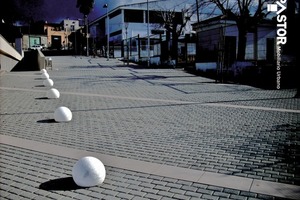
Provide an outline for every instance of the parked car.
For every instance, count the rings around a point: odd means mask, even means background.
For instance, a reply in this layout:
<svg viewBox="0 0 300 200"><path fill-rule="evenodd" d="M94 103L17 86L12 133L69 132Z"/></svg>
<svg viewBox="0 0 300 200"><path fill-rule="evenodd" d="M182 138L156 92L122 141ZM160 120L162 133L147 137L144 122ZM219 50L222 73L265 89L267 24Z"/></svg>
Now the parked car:
<svg viewBox="0 0 300 200"><path fill-rule="evenodd" d="M43 50L47 49L47 45L45 44L41 44Z"/></svg>
<svg viewBox="0 0 300 200"><path fill-rule="evenodd" d="M28 49L31 50L42 50L43 48L43 46L41 45L36 44L32 46Z"/></svg>

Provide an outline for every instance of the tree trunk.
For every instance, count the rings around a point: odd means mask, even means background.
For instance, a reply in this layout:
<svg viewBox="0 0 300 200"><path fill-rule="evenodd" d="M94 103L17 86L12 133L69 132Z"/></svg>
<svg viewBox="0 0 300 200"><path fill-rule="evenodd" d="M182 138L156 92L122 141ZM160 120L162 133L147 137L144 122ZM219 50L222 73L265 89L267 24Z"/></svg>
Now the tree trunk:
<svg viewBox="0 0 300 200"><path fill-rule="evenodd" d="M236 25L238 26L239 34L238 43L238 47L237 60L240 61L244 61L245 59L246 49L247 35L247 31L245 27L244 23Z"/></svg>
<svg viewBox="0 0 300 200"><path fill-rule="evenodd" d="M162 53L162 61L168 61L169 57L171 56L170 47L171 34L170 31L166 31L166 41L162 43L163 45L161 55Z"/></svg>
<svg viewBox="0 0 300 200"><path fill-rule="evenodd" d="M176 32L174 31L173 30L172 37L172 43L171 56L174 61L175 59L175 64L177 67L178 59L178 36Z"/></svg>

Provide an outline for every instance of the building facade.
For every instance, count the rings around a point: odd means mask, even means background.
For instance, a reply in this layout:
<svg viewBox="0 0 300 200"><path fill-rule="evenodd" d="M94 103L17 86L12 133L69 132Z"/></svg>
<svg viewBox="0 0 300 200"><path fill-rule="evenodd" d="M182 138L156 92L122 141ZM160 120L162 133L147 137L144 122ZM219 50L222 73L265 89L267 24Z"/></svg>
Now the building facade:
<svg viewBox="0 0 300 200"><path fill-rule="evenodd" d="M229 19L225 19L221 17L214 17L193 25L197 33L197 50L198 48L197 57L197 62L196 69L203 70L212 69L216 70L222 65L223 69L230 70L238 70L233 68L238 66L236 65L238 37L239 33L235 21ZM242 67L246 65L255 65L255 62L260 61L265 61L271 63L275 62L275 55L276 51L275 47L276 37L276 24L271 20L265 20L265 21L252 30L247 33L247 38L245 60L244 64L240 63L239 67Z"/></svg>
<svg viewBox="0 0 300 200"><path fill-rule="evenodd" d="M75 20L65 19L59 24L51 24L45 23L44 27L47 37L47 47L53 49L65 49L65 50L69 49L73 46L72 41L69 40L69 36L81 28L79 20Z"/></svg>
<svg viewBox="0 0 300 200"><path fill-rule="evenodd" d="M20 27L20 31L22 35L22 49L26 51L27 50L34 45L41 45L45 48L50 49L57 49L55 50L68 49L73 48L74 44L73 45L74 41L69 39L71 34L81 29L80 22L79 20L74 20L66 19L59 23L53 23L41 22L32 25L28 27Z"/></svg>
<svg viewBox="0 0 300 200"><path fill-rule="evenodd" d="M150 38L150 55L152 57L159 53L160 49L156 44L156 41L166 38L166 30L164 26L163 16L172 13L177 20L178 26L183 23L185 10L192 10L192 5L194 5L194 1L190 0L183 4L182 1L177 0L155 1L150 1L148 2L135 0L137 1L108 1L107 7L102 9L103 15L89 24L91 37L91 41L96 44L98 49L105 51L108 39L110 44L112 53L114 57L127 57L128 53L131 59L136 61L140 59L148 56L148 35ZM193 18L189 18L189 21L182 30L181 37L184 37L186 33L190 33L192 29L191 25L196 18L192 13ZM130 44L130 50L126 47ZM148 24L148 14L150 19Z"/></svg>

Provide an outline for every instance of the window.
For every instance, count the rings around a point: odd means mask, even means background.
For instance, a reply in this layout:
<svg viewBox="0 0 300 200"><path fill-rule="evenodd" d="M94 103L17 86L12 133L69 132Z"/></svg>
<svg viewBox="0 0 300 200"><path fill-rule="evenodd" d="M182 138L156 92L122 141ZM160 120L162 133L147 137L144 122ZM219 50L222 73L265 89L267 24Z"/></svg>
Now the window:
<svg viewBox="0 0 300 200"><path fill-rule="evenodd" d="M272 62L274 61L275 54L274 49L275 49L275 45L274 38L267 38L266 41L267 39L266 44L266 60Z"/></svg>
<svg viewBox="0 0 300 200"><path fill-rule="evenodd" d="M124 18L125 20L123 21L128 22L138 23L142 23L144 22L143 18L144 14L142 10L124 10Z"/></svg>
<svg viewBox="0 0 300 200"><path fill-rule="evenodd" d="M109 15L109 18L113 18L121 14L121 10L118 10Z"/></svg>
<svg viewBox="0 0 300 200"><path fill-rule="evenodd" d="M149 11L150 23L154 23L163 24L165 21L162 16L164 15L168 15L170 17L168 17L169 19L167 20L171 20L171 15L171 14L175 14L174 15L172 18L175 19L173 20L179 24L183 24L183 22L182 13L180 12L174 12L176 13L165 11ZM148 21L147 19L147 15L146 17L146 21Z"/></svg>
<svg viewBox="0 0 300 200"><path fill-rule="evenodd" d="M146 50L147 48L147 44L145 40L141 40L141 48L142 50Z"/></svg>
<svg viewBox="0 0 300 200"><path fill-rule="evenodd" d="M149 11L150 23L156 23L163 24L164 22L163 17L162 19L161 12L159 11Z"/></svg>

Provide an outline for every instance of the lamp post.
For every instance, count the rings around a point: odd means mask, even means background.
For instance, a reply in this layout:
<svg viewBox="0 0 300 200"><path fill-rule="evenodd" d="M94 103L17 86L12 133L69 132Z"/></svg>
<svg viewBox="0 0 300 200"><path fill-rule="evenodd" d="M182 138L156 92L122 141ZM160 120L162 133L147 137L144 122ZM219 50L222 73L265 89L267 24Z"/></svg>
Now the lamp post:
<svg viewBox="0 0 300 200"><path fill-rule="evenodd" d="M88 30L88 18L86 14L85 16L86 30L86 53L88 57L89 55L89 36L88 33L89 35Z"/></svg>
<svg viewBox="0 0 300 200"><path fill-rule="evenodd" d="M109 23L108 8L108 4L104 4L103 8L106 8L106 13L107 25L106 23L107 27L107 60L109 60L109 51L110 53L109 44L109 36L110 38L109 33Z"/></svg>
<svg viewBox="0 0 300 200"><path fill-rule="evenodd" d="M150 65L150 35L149 31L150 33L149 26L149 22L150 24L149 20L150 22L149 15L149 0L147 0L147 49L148 53L147 64L148 68Z"/></svg>
<svg viewBox="0 0 300 200"><path fill-rule="evenodd" d="M129 49L128 34L128 25L130 24L126 23L125 24L125 31L126 37L125 42L126 40L126 47L127 61L127 65L129 65Z"/></svg>

